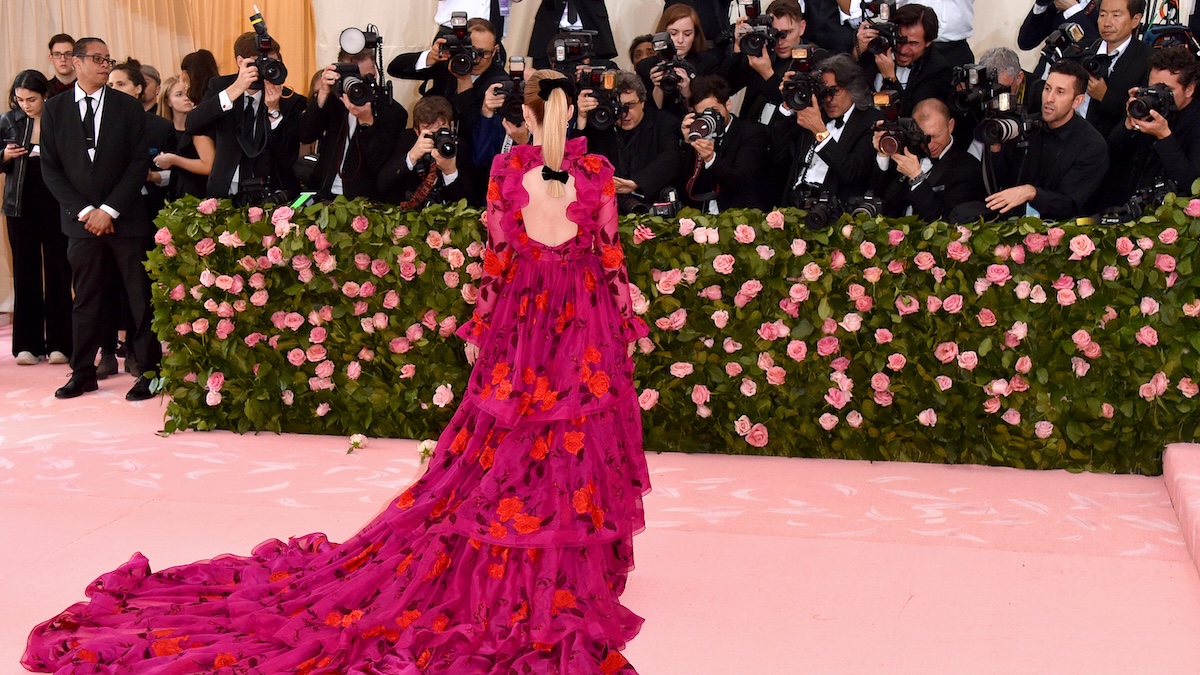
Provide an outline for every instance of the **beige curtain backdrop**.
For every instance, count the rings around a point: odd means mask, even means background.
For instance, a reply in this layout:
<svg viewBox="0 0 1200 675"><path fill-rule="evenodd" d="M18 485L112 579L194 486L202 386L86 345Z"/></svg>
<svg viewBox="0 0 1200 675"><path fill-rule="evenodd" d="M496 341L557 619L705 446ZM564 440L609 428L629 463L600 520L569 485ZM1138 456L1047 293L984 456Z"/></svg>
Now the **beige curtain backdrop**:
<svg viewBox="0 0 1200 675"><path fill-rule="evenodd" d="M232 43L235 37L248 29L253 0L0 0L0 23L10 38L0 42L0 77L4 93L16 72L27 67L50 71L45 41L55 33L66 32L75 36L94 35L105 38L115 59L131 55L158 68L164 77L174 74L183 55L204 47L215 53L224 73L233 72ZM428 46L436 29L433 21L437 0L257 0L271 33L281 44L289 72L288 84L302 93L307 91L309 78L318 65L335 60L340 31L349 26L364 27L368 22L376 24L384 38L385 63L400 53L422 50ZM1015 47L1016 31L1033 0L976 0L972 46L977 54L993 46ZM624 52L634 36L652 31L662 10L663 0L606 0L618 50ZM504 42L511 56L525 54L538 0L512 0L512 15ZM6 235L0 230L0 312L11 311L11 269ZM409 108L416 97L416 83L394 81L397 98ZM1021 54L1028 67L1037 61L1037 50ZM1195 0L1183 0L1184 18L1189 16ZM628 68L628 58L623 52L616 62Z"/></svg>

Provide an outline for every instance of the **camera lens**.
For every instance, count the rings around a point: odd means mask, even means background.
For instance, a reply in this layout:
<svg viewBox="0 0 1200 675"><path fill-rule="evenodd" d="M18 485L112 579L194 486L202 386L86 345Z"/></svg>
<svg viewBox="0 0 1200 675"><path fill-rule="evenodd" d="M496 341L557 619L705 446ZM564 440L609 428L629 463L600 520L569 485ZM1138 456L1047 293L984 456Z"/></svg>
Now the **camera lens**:
<svg viewBox="0 0 1200 675"><path fill-rule="evenodd" d="M459 52L449 59L448 69L456 76L464 76L470 73L474 66L473 60L469 54Z"/></svg>
<svg viewBox="0 0 1200 675"><path fill-rule="evenodd" d="M879 146L880 150L883 154L890 155L898 153L901 148L901 140L895 132L889 131L882 134L879 140Z"/></svg>
<svg viewBox="0 0 1200 675"><path fill-rule="evenodd" d="M1021 124L1016 120L1005 118L990 118L984 120L981 126L981 134L985 144L1005 143L1021 137Z"/></svg>
<svg viewBox="0 0 1200 675"><path fill-rule="evenodd" d="M1139 97L1129 102L1127 108L1128 115L1135 119L1147 120L1151 119L1150 110L1150 105L1144 99Z"/></svg>
<svg viewBox="0 0 1200 675"><path fill-rule="evenodd" d="M373 98L372 91L368 84L358 77L347 76L342 83L342 87L346 95L352 104L356 106L364 106L371 102Z"/></svg>

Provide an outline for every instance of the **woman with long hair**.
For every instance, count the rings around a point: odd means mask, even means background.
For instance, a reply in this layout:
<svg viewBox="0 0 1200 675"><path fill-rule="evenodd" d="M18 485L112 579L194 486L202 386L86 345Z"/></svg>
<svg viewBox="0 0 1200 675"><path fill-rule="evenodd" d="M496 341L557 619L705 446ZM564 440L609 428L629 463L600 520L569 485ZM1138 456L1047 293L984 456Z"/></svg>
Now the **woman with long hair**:
<svg viewBox="0 0 1200 675"><path fill-rule="evenodd" d="M210 173L215 155L215 144L211 136L203 135L193 135L186 132L185 125L187 115L196 105L188 96L186 87L181 77L174 75L165 81L161 89L158 109L160 114L172 123L176 140L176 153L160 153L152 159L153 165L161 171L171 171L168 191L172 201L186 195L191 195L203 198L205 194L207 177Z"/></svg>
<svg viewBox="0 0 1200 675"><path fill-rule="evenodd" d="M3 170L6 175L3 203L12 255L14 278L14 323L12 349L18 365L35 365L42 357L55 364L67 364L72 348L72 319L71 270L67 256L68 239L61 229L59 204L42 179L39 148L43 104L49 96L49 82L43 74L35 70L24 70L16 76L9 93L10 111L0 117L0 137L3 143Z"/></svg>
<svg viewBox="0 0 1200 675"><path fill-rule="evenodd" d="M612 165L587 153L583 139L566 141L573 83L557 72L542 70L526 81L524 115L537 145L523 145L494 159L488 188L487 241L476 309L459 331L473 367L461 404L437 443L426 474L348 541L335 545L319 534L261 544L248 558L230 555L152 573L141 554L89 586L90 602L80 602L34 629L22 662L28 669L64 672L202 672L446 674L578 673L635 673L620 651L638 631L643 620L618 602L633 564L631 537L645 526L641 498L649 489L638 402L633 385L632 345L649 330L634 313L618 230Z"/></svg>
<svg viewBox="0 0 1200 675"><path fill-rule="evenodd" d="M211 79L219 75L219 69L214 55L208 49L202 49L185 55L180 64L183 79L188 98L198 105L203 99Z"/></svg>
<svg viewBox="0 0 1200 675"><path fill-rule="evenodd" d="M685 4L674 4L665 8L659 20L655 33L668 33L673 51L672 60L664 60L660 54L646 59L637 65L636 70L651 93L650 99L656 107L669 112L680 118L687 114L686 100L690 94L690 86L692 78L716 73L720 66L720 58L709 52L706 37L702 30L699 17L695 9Z"/></svg>

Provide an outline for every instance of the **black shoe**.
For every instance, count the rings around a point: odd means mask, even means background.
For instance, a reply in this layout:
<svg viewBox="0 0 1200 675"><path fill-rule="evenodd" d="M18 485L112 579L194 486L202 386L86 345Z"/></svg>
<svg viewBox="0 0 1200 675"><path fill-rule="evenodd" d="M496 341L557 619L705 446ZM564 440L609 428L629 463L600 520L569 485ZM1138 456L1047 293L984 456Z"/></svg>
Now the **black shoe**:
<svg viewBox="0 0 1200 675"><path fill-rule="evenodd" d="M126 357L129 353L126 343L123 341L117 341L115 346L114 355L118 357L122 358Z"/></svg>
<svg viewBox="0 0 1200 675"><path fill-rule="evenodd" d="M132 354L129 355L124 358L124 371L132 376L137 377L143 374L143 370L140 365Z"/></svg>
<svg viewBox="0 0 1200 675"><path fill-rule="evenodd" d="M96 379L101 380L118 373L118 364L116 354L109 352L102 352L96 371Z"/></svg>
<svg viewBox="0 0 1200 675"><path fill-rule="evenodd" d="M148 378L143 375L139 375L134 385L125 396L126 400L133 401L141 401L153 398L156 395L150 390L152 379Z"/></svg>
<svg viewBox="0 0 1200 675"><path fill-rule="evenodd" d="M98 391L98 385L95 377L87 377L73 374L67 384L59 388L55 393L55 397L59 399L68 399L77 397L87 392Z"/></svg>

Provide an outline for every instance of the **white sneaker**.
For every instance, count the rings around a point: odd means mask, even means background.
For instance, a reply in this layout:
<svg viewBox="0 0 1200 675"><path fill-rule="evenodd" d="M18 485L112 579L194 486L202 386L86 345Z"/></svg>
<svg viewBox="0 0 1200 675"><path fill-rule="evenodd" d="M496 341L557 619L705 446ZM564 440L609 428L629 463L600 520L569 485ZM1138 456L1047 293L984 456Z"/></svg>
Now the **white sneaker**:
<svg viewBox="0 0 1200 675"><path fill-rule="evenodd" d="M26 366L35 365L39 362L39 358L28 351L21 351L16 357L16 364Z"/></svg>
<svg viewBox="0 0 1200 675"><path fill-rule="evenodd" d="M52 351L48 358L48 363L57 365L69 363L69 357L60 351Z"/></svg>

